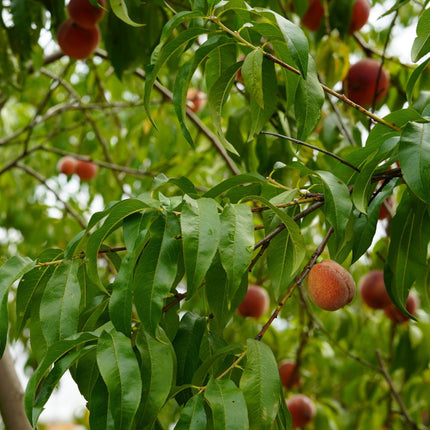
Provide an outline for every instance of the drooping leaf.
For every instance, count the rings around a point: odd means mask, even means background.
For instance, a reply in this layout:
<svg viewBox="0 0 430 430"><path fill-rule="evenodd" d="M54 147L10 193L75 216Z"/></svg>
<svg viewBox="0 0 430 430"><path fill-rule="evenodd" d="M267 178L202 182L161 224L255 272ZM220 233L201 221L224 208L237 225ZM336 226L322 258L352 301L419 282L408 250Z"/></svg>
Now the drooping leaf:
<svg viewBox="0 0 430 430"><path fill-rule="evenodd" d="M184 258L187 281L187 293L189 298L202 282L217 250L220 238L220 221L217 206L214 200L206 198L195 200L187 198L181 212L181 230L182 234Z"/></svg>
<svg viewBox="0 0 430 430"><path fill-rule="evenodd" d="M425 9L421 15L418 22L417 26L416 31L417 36L413 44L411 53L412 61L416 62L424 56L430 51L430 9Z"/></svg>
<svg viewBox="0 0 430 430"><path fill-rule="evenodd" d="M245 204L229 204L225 206L221 216L221 234L219 250L222 264L226 273L229 284L229 296L233 297L242 280L244 273L246 273L251 262L254 242L254 230L252 214L249 206Z"/></svg>
<svg viewBox="0 0 430 430"><path fill-rule="evenodd" d="M177 216L169 212L166 216L162 215L155 219L151 225L149 231L150 240L142 252L135 268L135 274L133 282L133 287L136 310L145 328L154 334L160 320L164 301L175 281L178 268L178 262L181 246L180 239L180 224Z"/></svg>
<svg viewBox="0 0 430 430"><path fill-rule="evenodd" d="M409 104L412 105L413 103L413 94L417 83L422 75L424 70L426 69L430 61L430 57L428 59L424 61L413 71L409 77L406 87L406 92Z"/></svg>
<svg viewBox="0 0 430 430"><path fill-rule="evenodd" d="M76 333L78 328L81 292L77 274L81 262L77 259L72 260L64 260L58 266L46 285L40 304L40 319L42 331L48 345L50 345L57 341L64 339Z"/></svg>
<svg viewBox="0 0 430 430"><path fill-rule="evenodd" d="M211 378L206 387L205 394L205 398L209 405L212 411L213 421L213 426L214 430L221 430L231 429L244 430L249 429L248 413L246 403L243 394L231 380L220 380Z"/></svg>
<svg viewBox="0 0 430 430"><path fill-rule="evenodd" d="M306 79L302 77L299 81L295 98L295 113L297 121L298 135L298 139L305 140L314 130L317 125L320 118L322 106L324 102L324 92L318 79L315 62L310 56L309 58L308 73Z"/></svg>
<svg viewBox="0 0 430 430"><path fill-rule="evenodd" d="M55 362L77 347L81 346L81 347L91 342L94 342L98 339L96 335L89 333L81 333L70 339L58 341L51 346L35 371L30 378L27 385L24 398L24 403L26 414L31 424L34 426L41 412L40 408L33 411L33 407L39 385L50 369Z"/></svg>
<svg viewBox="0 0 430 430"><path fill-rule="evenodd" d="M0 357L2 356L6 346L8 329L8 310L7 306L9 289L14 282L26 273L33 269L36 262L27 257L13 256L0 267Z"/></svg>
<svg viewBox="0 0 430 430"><path fill-rule="evenodd" d="M227 179L222 182L211 189L204 194L204 197L213 198L217 197L231 188L239 186L250 183L267 183L267 180L262 176L258 174L254 173L244 173L246 174L241 174Z"/></svg>
<svg viewBox="0 0 430 430"><path fill-rule="evenodd" d="M404 180L417 197L430 205L430 123L416 124L418 123L409 123L403 130L400 141L399 150L399 161L402 169Z"/></svg>
<svg viewBox="0 0 430 430"><path fill-rule="evenodd" d="M115 428L123 430L130 429L139 405L141 397L142 385L138 363L129 338L119 332L113 330L109 332L103 331L99 339L97 347L97 361L100 372L109 392L109 407L115 423Z"/></svg>
<svg viewBox="0 0 430 430"><path fill-rule="evenodd" d="M240 386L246 401L250 426L251 428L266 429L271 429L272 424L278 412L279 405L278 400L281 385L278 366L272 351L265 343L251 339L247 339L247 359L245 368L240 381Z"/></svg>
<svg viewBox="0 0 430 430"><path fill-rule="evenodd" d="M406 190L391 222L391 237L388 255L384 270L384 279L388 293L396 306L407 314L405 304L410 288L415 280L424 278L424 274L427 270L426 262L427 251L430 240L430 230L428 227L430 220L427 206Z"/></svg>
<svg viewBox="0 0 430 430"><path fill-rule="evenodd" d="M131 19L129 15L127 5L125 1L123 0L109 0L111 8L113 12L116 16L127 24L133 26L141 26L145 24L138 23Z"/></svg>
<svg viewBox="0 0 430 430"><path fill-rule="evenodd" d="M263 76L262 72L263 58L263 52L261 49L257 49L250 52L246 57L243 63L241 70L242 75L246 90L261 109L265 108L264 104L263 91Z"/></svg>
<svg viewBox="0 0 430 430"><path fill-rule="evenodd" d="M91 429L98 430L116 430L110 407L110 402L108 390L100 374L97 374L98 378L95 383L91 393L91 398L88 403L89 417L89 424Z"/></svg>
<svg viewBox="0 0 430 430"><path fill-rule="evenodd" d="M136 341L136 345L139 351L141 360L141 373L143 385L141 404L136 417L137 425L147 426L150 428L153 424L160 410L168 398L173 382L175 366L176 362L173 348L169 340L165 334L161 332L158 338L153 337L147 332L140 329Z"/></svg>

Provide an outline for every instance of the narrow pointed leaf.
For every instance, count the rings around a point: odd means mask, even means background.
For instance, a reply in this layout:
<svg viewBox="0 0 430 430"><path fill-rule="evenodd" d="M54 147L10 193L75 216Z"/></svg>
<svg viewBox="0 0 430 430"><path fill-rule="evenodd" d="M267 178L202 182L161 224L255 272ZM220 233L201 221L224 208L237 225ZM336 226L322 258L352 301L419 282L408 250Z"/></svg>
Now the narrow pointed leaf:
<svg viewBox="0 0 430 430"><path fill-rule="evenodd" d="M109 392L109 405L115 424L116 429L126 430L130 429L139 405L141 396L142 385L138 363L129 338L121 333L113 331L109 332L103 331L99 339L97 350L97 361L100 372Z"/></svg>
<svg viewBox="0 0 430 430"><path fill-rule="evenodd" d="M142 323L147 330L154 334L155 330L159 323L165 298L167 297L175 280L178 267L178 261L181 245L180 238L180 224L177 216L169 212L166 216L160 216L150 225L150 238L149 242L141 254L135 269L135 274L133 285L135 304L137 311Z"/></svg>
<svg viewBox="0 0 430 430"><path fill-rule="evenodd" d="M271 429L272 424L275 419L278 412L279 405L278 400L281 385L278 367L276 360L270 348L264 343L252 339L248 339L247 344L247 360L245 368L240 381L240 387L244 395L247 404L250 427L258 429Z"/></svg>
<svg viewBox="0 0 430 430"><path fill-rule="evenodd" d="M219 251L221 257L221 261L227 275L227 278L230 284L230 297L232 297L242 281L243 274L247 272L249 264L251 263L254 241L254 228L252 214L249 206L245 204L228 204L224 209L221 215L221 235Z"/></svg>
<svg viewBox="0 0 430 430"><path fill-rule="evenodd" d="M262 63L263 65L263 51L260 49L255 49L248 54L245 59L241 68L243 80L247 91L260 108L264 109L263 86Z"/></svg>
<svg viewBox="0 0 430 430"><path fill-rule="evenodd" d="M417 36L413 43L411 55L413 61L416 62L424 56L430 51L430 9L425 9L419 19L417 26L416 32Z"/></svg>
<svg viewBox="0 0 430 430"><path fill-rule="evenodd" d="M26 273L33 269L35 262L27 257L13 256L0 267L0 342L0 357L2 356L6 346L8 329L8 312L7 305L9 289L14 282Z"/></svg>
<svg viewBox="0 0 430 430"><path fill-rule="evenodd" d="M183 243L183 249L187 282L187 293L189 298L202 282L217 250L220 238L220 220L216 203L214 200L206 198L195 200L188 198L181 211L181 228Z"/></svg>
<svg viewBox="0 0 430 430"><path fill-rule="evenodd" d="M146 24L144 24L138 23L131 19L129 15L127 5L125 1L123 0L109 0L110 2L111 8L113 12L116 16L127 24L136 27L141 26Z"/></svg>
<svg viewBox="0 0 430 430"><path fill-rule="evenodd" d="M72 260L65 260L58 266L48 282L42 297L40 307L40 319L42 331L48 345L76 333L78 328L81 292L77 274L81 262L77 259Z"/></svg>

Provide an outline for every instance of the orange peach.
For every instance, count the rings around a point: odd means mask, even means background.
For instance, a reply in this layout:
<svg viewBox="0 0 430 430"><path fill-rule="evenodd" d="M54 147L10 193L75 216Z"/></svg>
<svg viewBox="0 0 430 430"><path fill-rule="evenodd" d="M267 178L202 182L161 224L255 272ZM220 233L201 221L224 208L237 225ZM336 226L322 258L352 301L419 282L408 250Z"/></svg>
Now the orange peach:
<svg viewBox="0 0 430 430"><path fill-rule="evenodd" d="M86 181L93 179L96 175L98 170L98 166L92 162L90 161L79 160L77 164L76 171L77 174L81 180Z"/></svg>
<svg viewBox="0 0 430 430"><path fill-rule="evenodd" d="M73 157L71 156L65 156L60 159L57 164L57 171L66 175L69 176L76 172L76 169L78 161Z"/></svg>
<svg viewBox="0 0 430 430"><path fill-rule="evenodd" d="M355 283L350 273L344 268L333 260L323 260L319 263L314 265L311 269L308 275L308 294L315 305L325 310L333 311L339 309L348 304L354 299L356 287Z"/></svg>

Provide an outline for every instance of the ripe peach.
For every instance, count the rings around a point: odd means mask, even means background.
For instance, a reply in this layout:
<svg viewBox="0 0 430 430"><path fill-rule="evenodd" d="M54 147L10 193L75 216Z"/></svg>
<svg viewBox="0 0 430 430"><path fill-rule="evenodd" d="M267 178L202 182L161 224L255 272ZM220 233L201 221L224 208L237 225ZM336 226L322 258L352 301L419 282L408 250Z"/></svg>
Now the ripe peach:
<svg viewBox="0 0 430 430"><path fill-rule="evenodd" d="M90 161L78 160L77 166L76 168L76 172L80 179L86 181L90 180L96 176L98 170L98 166L92 162Z"/></svg>
<svg viewBox="0 0 430 430"><path fill-rule="evenodd" d="M69 176L76 172L76 169L78 161L73 157L71 156L65 156L60 159L57 164L57 171L66 175Z"/></svg>
<svg viewBox="0 0 430 430"><path fill-rule="evenodd" d="M377 309L382 309L392 303L386 289L383 272L379 270L375 270L368 273L362 277L359 283L359 288L360 294L363 300L370 308Z"/></svg>
<svg viewBox="0 0 430 430"><path fill-rule="evenodd" d="M67 9L71 20L81 27L89 29L95 26L97 22L101 20L106 10L92 5L89 0L70 0ZM97 0L98 4L103 7L105 7L105 0Z"/></svg>
<svg viewBox="0 0 430 430"><path fill-rule="evenodd" d="M365 58L351 66L343 83L345 95L350 99L361 106L368 107L372 105L374 101L378 102L386 96L389 88L389 76L386 70L381 65L379 61L369 58Z"/></svg>
<svg viewBox="0 0 430 430"><path fill-rule="evenodd" d="M310 398L306 396L301 394L297 394L286 400L287 407L290 412L292 419L292 428L301 428L305 426L312 421L316 413L316 408L313 402Z"/></svg>
<svg viewBox="0 0 430 430"><path fill-rule="evenodd" d="M351 34L357 31L363 27L367 22L370 14L370 10L371 6L368 0L357 0L354 4L349 28L348 33Z"/></svg>
<svg viewBox="0 0 430 430"><path fill-rule="evenodd" d="M312 31L317 31L319 27L324 14L324 10L320 0L309 0L309 6L306 12L302 18L302 24L307 28Z"/></svg>
<svg viewBox="0 0 430 430"><path fill-rule="evenodd" d="M339 309L352 301L355 295L355 283L350 273L339 264L332 260L323 260L312 267L308 275L308 294L315 305L325 310L333 311Z"/></svg>
<svg viewBox="0 0 430 430"><path fill-rule="evenodd" d="M84 59L90 56L96 48L100 40L100 32L97 26L88 29L80 27L70 19L64 21L59 28L57 35L57 41L63 53L75 59Z"/></svg>
<svg viewBox="0 0 430 430"><path fill-rule="evenodd" d="M350 34L362 28L367 22L370 12L371 5L368 0L356 0L353 7L348 33ZM312 31L317 31L319 27L324 14L324 10L322 5L321 0L310 0L308 9L302 18L302 22L305 27Z"/></svg>
<svg viewBox="0 0 430 430"><path fill-rule="evenodd" d="M188 92L187 93L187 106L195 113L201 110L202 110L206 103L206 94L203 92L195 88L189 88Z"/></svg>
<svg viewBox="0 0 430 430"><path fill-rule="evenodd" d="M269 297L267 291L263 288L256 285L249 285L245 298L239 306L238 309L239 314L244 317L248 317L259 318L267 312L269 304Z"/></svg>
<svg viewBox="0 0 430 430"><path fill-rule="evenodd" d="M392 303L384 308L384 312L387 317L396 323L401 323L409 321L410 317L404 314ZM411 315L415 315L416 312L419 306L419 301L418 297L414 294L410 293L407 298L406 303L406 309Z"/></svg>
<svg viewBox="0 0 430 430"><path fill-rule="evenodd" d="M291 388L299 385L300 380L300 376L297 370L296 371L296 366L295 362L291 361L284 361L280 363L279 368L280 377L282 384L285 388Z"/></svg>

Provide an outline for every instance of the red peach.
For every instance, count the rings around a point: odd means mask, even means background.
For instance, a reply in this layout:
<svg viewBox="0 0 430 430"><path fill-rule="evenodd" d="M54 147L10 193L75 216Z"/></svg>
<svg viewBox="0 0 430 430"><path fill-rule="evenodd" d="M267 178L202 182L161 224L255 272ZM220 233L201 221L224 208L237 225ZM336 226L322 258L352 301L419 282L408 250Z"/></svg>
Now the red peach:
<svg viewBox="0 0 430 430"><path fill-rule="evenodd" d="M355 283L350 273L344 268L333 260L323 260L318 264L314 265L311 269L308 275L308 294L315 305L325 310L333 311L339 309L352 301L355 295Z"/></svg>
<svg viewBox="0 0 430 430"><path fill-rule="evenodd" d="M239 314L244 317L248 317L259 318L267 312L269 304L269 297L267 291L263 288L256 285L249 285L245 298L239 306L238 309Z"/></svg>
<svg viewBox="0 0 430 430"><path fill-rule="evenodd" d="M312 400L308 397L301 394L297 394L286 400L287 407L290 412L292 419L292 428L301 428L305 426L312 421L316 413L316 409L314 404Z"/></svg>
<svg viewBox="0 0 430 430"><path fill-rule="evenodd" d="M410 318L399 310L393 303L391 303L384 308L385 315L395 323L403 323L409 321ZM419 306L419 300L417 296L412 293L410 293L407 298L406 303L406 309L411 315L415 315L416 312Z"/></svg>
<svg viewBox="0 0 430 430"><path fill-rule="evenodd" d="M296 368L295 362L291 361L284 361L280 363L279 368L280 377L282 384L285 388L291 388L299 385L300 380L300 376Z"/></svg>
<svg viewBox="0 0 430 430"><path fill-rule="evenodd" d="M76 171L77 175L79 176L81 180L86 181L90 180L96 176L98 170L98 166L92 162L90 161L79 160L77 164Z"/></svg>
<svg viewBox="0 0 430 430"><path fill-rule="evenodd" d="M97 26L88 29L80 27L70 19L64 21L59 28L57 35L57 41L63 53L74 59L84 59L90 56L96 48L100 40L100 32Z"/></svg>
<svg viewBox="0 0 430 430"><path fill-rule="evenodd" d="M382 309L392 303L386 289L383 272L379 270L375 270L368 273L362 277L359 283L359 288L360 294L363 300L370 308L377 309Z"/></svg>
<svg viewBox="0 0 430 430"><path fill-rule="evenodd" d="M57 166L57 171L66 175L69 176L76 172L77 165L78 161L73 157L71 156L65 156L58 161Z"/></svg>
<svg viewBox="0 0 430 430"><path fill-rule="evenodd" d="M105 12L105 10L100 7L93 6L89 0L70 0L67 9L71 20L81 27L89 29L95 26L102 18ZM97 0L98 4L103 7L105 7L105 0Z"/></svg>
<svg viewBox="0 0 430 430"><path fill-rule="evenodd" d="M302 24L307 28L312 31L317 31L319 27L321 21L324 14L324 10L320 0L309 0L309 6L306 12L302 18Z"/></svg>
<svg viewBox="0 0 430 430"><path fill-rule="evenodd" d="M343 83L345 95L354 102L364 107L370 107L374 102L376 103L382 100L387 94L389 87L389 76L386 70L381 65L379 61L371 58L365 58L351 66Z"/></svg>

